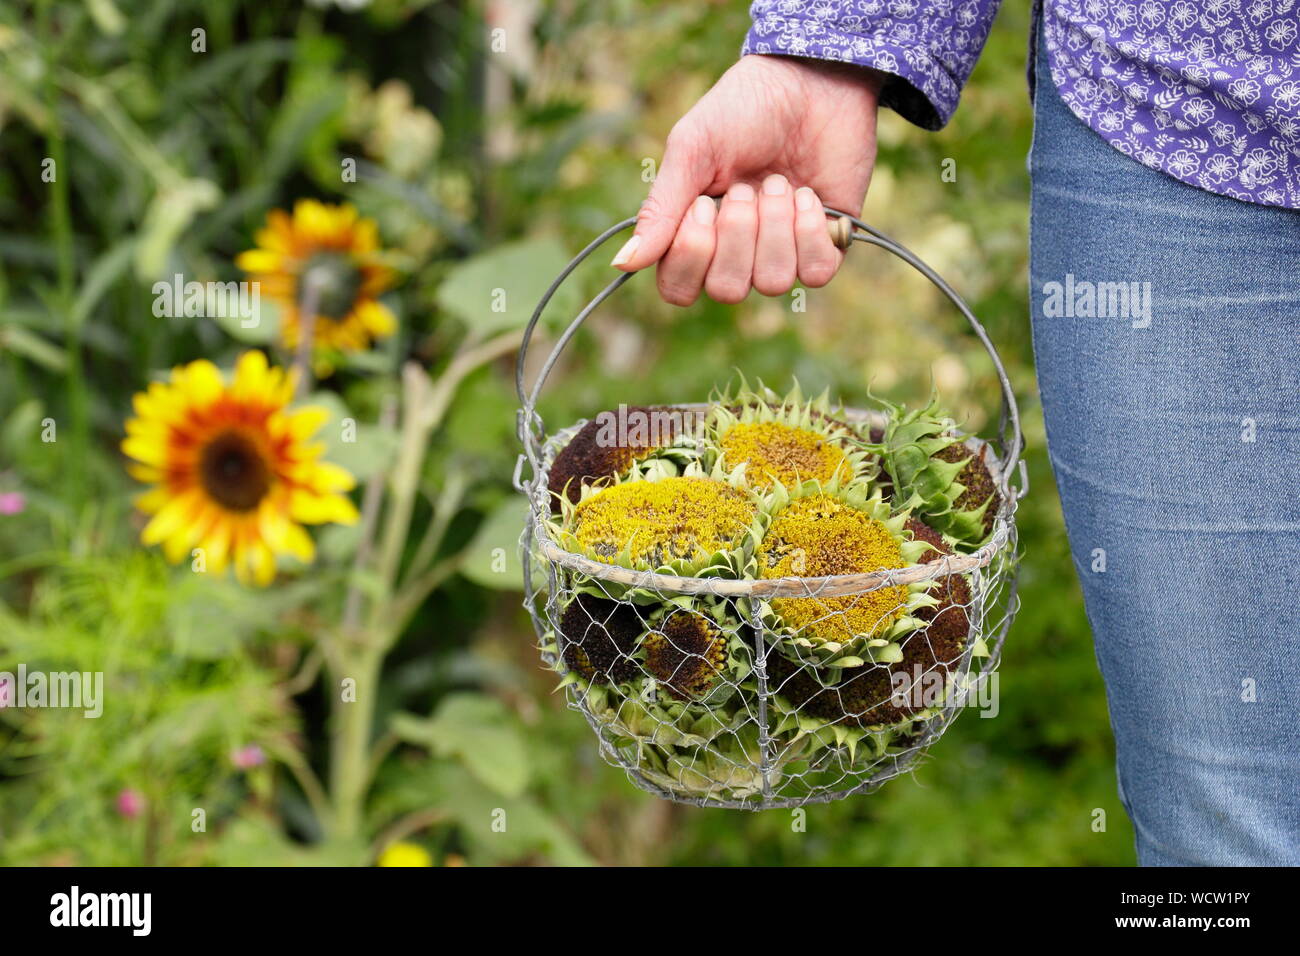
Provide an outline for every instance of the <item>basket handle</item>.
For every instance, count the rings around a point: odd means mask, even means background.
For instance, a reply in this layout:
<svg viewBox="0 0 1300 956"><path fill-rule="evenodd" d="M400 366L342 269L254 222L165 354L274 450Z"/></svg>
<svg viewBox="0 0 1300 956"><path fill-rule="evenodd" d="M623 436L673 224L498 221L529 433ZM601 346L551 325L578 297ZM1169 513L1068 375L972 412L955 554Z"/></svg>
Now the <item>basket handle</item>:
<svg viewBox="0 0 1300 956"><path fill-rule="evenodd" d="M1010 480L1019 465L1020 486L1016 496L1023 496L1027 486L1027 478L1022 460L1023 438L1017 402L1001 358L983 326L963 300L942 277L909 250L856 217L825 206L832 242L846 251L854 240L884 249L916 269L946 296L963 315L991 358L999 381L1002 397L998 442L1004 484L1010 489ZM516 387L520 403L517 431L533 475L540 474L539 443L545 439L544 427L536 407L542 388L562 352L591 313L636 273L621 273L598 293L575 317L556 342L529 390L524 381L525 367L533 333L553 295L575 269L609 239L638 222L633 216L606 229L573 258L543 294L524 331L516 367ZM516 485L521 486L518 472L523 462L522 457L516 468Z"/></svg>

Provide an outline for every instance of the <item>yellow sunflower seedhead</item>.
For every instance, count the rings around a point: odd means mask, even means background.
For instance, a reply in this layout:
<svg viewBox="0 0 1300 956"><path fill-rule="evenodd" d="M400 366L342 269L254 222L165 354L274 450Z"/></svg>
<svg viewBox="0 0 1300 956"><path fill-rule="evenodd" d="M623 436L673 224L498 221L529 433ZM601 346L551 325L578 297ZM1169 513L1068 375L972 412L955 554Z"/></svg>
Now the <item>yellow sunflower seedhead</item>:
<svg viewBox="0 0 1300 956"><path fill-rule="evenodd" d="M732 548L754 519L755 505L747 494L723 481L698 475L668 477L658 481L632 481L609 486L584 499L573 511L573 538L599 561L639 568L659 567L678 560L697 561Z"/></svg>
<svg viewBox="0 0 1300 956"><path fill-rule="evenodd" d="M719 441L724 464L745 463L747 467L746 477L753 487L766 491L777 481L789 487L809 478L827 482L836 479L846 481L854 476L853 466L844 450L824 434L808 429L802 429L777 421L739 422L726 431Z"/></svg>
<svg viewBox="0 0 1300 956"><path fill-rule="evenodd" d="M156 382L134 397L135 417L127 421L122 451L136 462L128 469L138 480L156 486L139 498L136 506L152 517L141 534L145 545L162 544L166 558L174 564L190 557L192 548L201 548L206 572L221 573L231 564L239 581L266 585L274 578L276 554L288 553L307 563L314 559L314 544L301 524L357 521L356 509L344 493L355 485L348 471L320 459L325 445L309 440L329 415L318 406L286 411L293 392L293 376L269 366L262 352L251 351L239 358L232 382L227 385L215 365L203 359L173 370L169 383Z"/></svg>
<svg viewBox="0 0 1300 956"><path fill-rule="evenodd" d="M760 572L763 578L852 574L906 566L899 537L886 524L827 495L814 495L795 500L776 515L758 551ZM906 614L907 586L894 586L845 597L807 598L784 598L772 600L773 610L789 625L814 641L848 641L858 634L873 634Z"/></svg>
<svg viewBox="0 0 1300 956"><path fill-rule="evenodd" d="M709 431L715 453L724 470L729 473L744 465L747 485L759 492L770 492L777 484L789 490L805 480L842 484L872 475L876 467L856 445L854 426L838 418L827 393L813 399L806 399L797 383L785 397L779 397L760 384L758 391L751 390L742 379L739 391L721 393L710 408Z"/></svg>
<svg viewBox="0 0 1300 956"><path fill-rule="evenodd" d="M320 370L330 371L330 353L367 350L374 340L393 334L397 325L395 315L376 298L393 284L393 271L381 263L377 226L373 220L359 217L352 205L330 206L311 199L296 202L292 216L279 209L268 213L267 226L256 233L258 248L239 254L235 263L260 283L262 293L282 303L281 334L284 346L296 349L302 333L301 306L306 282L311 281L317 293L312 335Z"/></svg>

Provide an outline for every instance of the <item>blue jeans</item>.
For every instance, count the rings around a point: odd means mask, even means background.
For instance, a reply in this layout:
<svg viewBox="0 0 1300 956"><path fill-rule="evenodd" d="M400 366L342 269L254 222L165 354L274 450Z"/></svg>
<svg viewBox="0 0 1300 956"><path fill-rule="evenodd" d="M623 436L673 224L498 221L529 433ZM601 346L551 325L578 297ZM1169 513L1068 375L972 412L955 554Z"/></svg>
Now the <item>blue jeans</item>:
<svg viewBox="0 0 1300 956"><path fill-rule="evenodd" d="M1039 42L1032 151L1031 300L1034 347L1052 466L1062 500L1073 558L1081 580L1116 740L1120 797L1135 826L1142 865L1300 865L1300 213L1213 196L1145 167L1105 143L1070 113L1052 86Z"/></svg>

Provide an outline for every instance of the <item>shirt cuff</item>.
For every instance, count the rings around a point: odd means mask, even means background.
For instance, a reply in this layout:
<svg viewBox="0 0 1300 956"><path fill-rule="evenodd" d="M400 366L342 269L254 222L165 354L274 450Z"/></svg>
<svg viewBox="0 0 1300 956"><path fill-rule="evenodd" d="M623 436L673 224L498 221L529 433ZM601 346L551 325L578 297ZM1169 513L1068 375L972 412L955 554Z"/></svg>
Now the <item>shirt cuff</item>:
<svg viewBox="0 0 1300 956"><path fill-rule="evenodd" d="M839 31L821 21L785 16L766 16L755 20L741 50L741 54L791 55L854 64L888 73L880 95L880 105L893 109L909 121L927 130L937 130L946 125L956 108L961 90L950 74L928 49L881 33L852 34Z"/></svg>

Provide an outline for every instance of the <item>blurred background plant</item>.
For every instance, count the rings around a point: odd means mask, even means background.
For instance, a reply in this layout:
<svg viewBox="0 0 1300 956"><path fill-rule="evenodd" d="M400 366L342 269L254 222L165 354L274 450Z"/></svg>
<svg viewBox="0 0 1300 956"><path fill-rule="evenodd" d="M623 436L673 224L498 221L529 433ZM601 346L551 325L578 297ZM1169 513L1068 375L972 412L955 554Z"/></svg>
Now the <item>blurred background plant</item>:
<svg viewBox="0 0 1300 956"><path fill-rule="evenodd" d="M960 720L919 771L869 797L809 808L803 831L786 814L689 809L648 798L597 757L594 740L539 667L521 600L515 547L523 509L510 484L516 452L512 353L537 296L574 250L640 203L669 127L734 58L748 21L745 2L396 0L269 4L227 0L91 0L10 5L0 11L0 526L0 669L104 671L106 705L98 721L76 711L0 708L0 863L230 863L1097 864L1131 863L1131 832L1116 797L1105 703L1043 446L1026 320L1027 174L1030 117L1024 83L1027 12L1005 7L953 125L928 135L885 113L866 217L913 249L963 290L1004 354L1025 409L1032 492L1022 510L1023 609L1006 648L998 718ZM142 524L118 448L132 395L173 366L204 356L227 368L249 346L269 349L286 365L273 305L252 330L233 317L155 316L153 284L161 280L231 281L269 211L308 197L351 204L377 223L388 264L405 280L382 298L400 327L370 351L349 353L310 398L330 410L327 458L349 469L376 500L369 546L365 522L320 530L316 564L286 568L262 591L165 563L137 543ZM980 345L921 278L885 256L857 248L844 274L797 309L793 298L676 310L657 301L651 281L633 281L586 326L555 372L542 415L555 426L621 403L699 400L734 367L781 388L793 374L811 391L828 385L850 404L874 393L915 402L934 384L972 431L992 430L997 387ZM549 310L550 331L609 275L597 262ZM342 702L340 682L351 677L358 702Z"/></svg>

